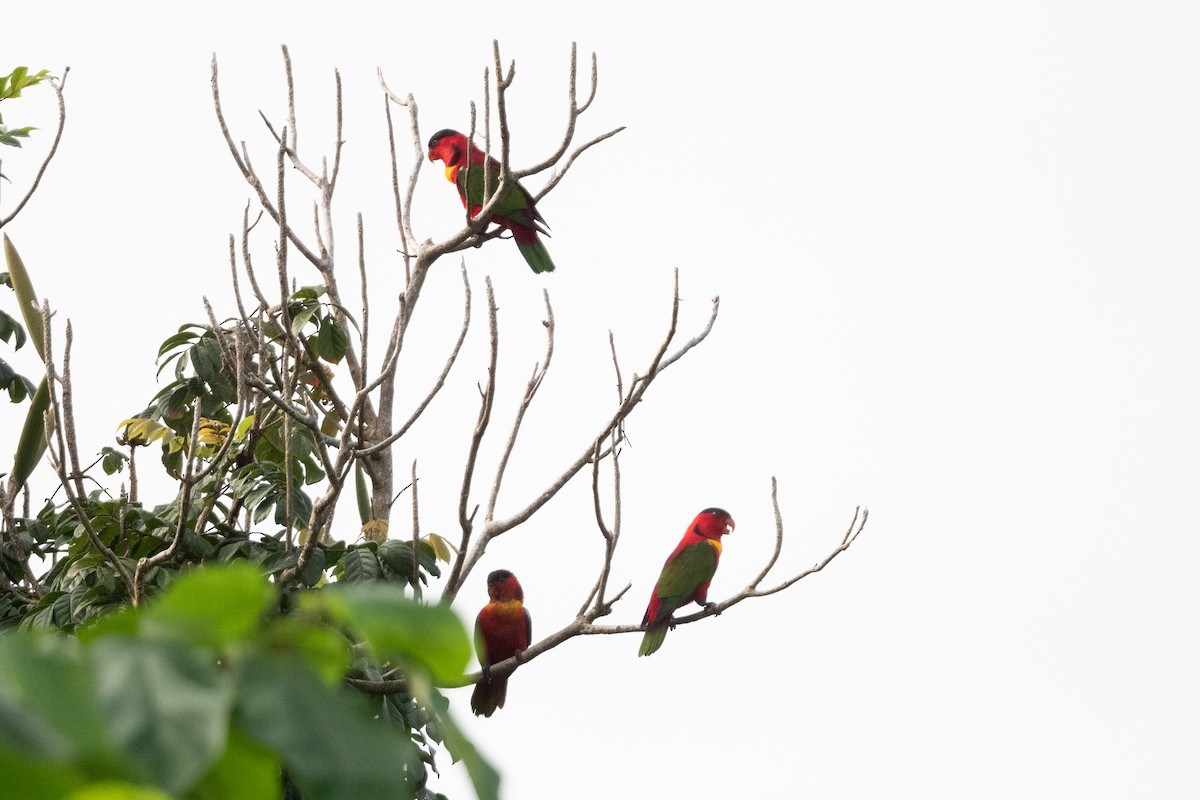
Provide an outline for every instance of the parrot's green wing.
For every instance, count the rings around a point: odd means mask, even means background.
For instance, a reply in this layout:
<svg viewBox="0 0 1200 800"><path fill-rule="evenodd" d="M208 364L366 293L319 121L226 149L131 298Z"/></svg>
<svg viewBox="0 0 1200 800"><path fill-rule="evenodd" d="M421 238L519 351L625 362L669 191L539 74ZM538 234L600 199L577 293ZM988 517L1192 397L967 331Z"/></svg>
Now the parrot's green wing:
<svg viewBox="0 0 1200 800"><path fill-rule="evenodd" d="M533 200L515 180L510 180L493 212L493 216L502 217L518 224L537 229L542 221L534 207ZM460 170L458 179L461 189L465 194L470 205L480 207L484 205L485 194L490 194L500 183L500 164L492 163L488 176L488 193L484 191L485 170L483 164L471 164L469 168Z"/></svg>
<svg viewBox="0 0 1200 800"><path fill-rule="evenodd" d="M665 565L658 580L656 593L660 601L660 618L673 612L678 608L688 603L699 589L711 582L717 568L718 553L710 540L702 540L686 546L672 559Z"/></svg>

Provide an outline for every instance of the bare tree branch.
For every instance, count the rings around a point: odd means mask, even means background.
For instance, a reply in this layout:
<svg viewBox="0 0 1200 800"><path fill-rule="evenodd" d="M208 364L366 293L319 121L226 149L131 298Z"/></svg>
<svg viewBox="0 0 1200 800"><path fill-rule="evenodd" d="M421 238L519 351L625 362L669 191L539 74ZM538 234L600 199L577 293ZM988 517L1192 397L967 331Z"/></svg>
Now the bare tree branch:
<svg viewBox="0 0 1200 800"><path fill-rule="evenodd" d="M761 590L756 588L777 561L783 538L783 524L778 505L776 480L772 478L772 502L775 513L777 534L775 549L767 565L750 584L731 597L693 614L675 617L673 625L689 624L720 613L751 597L761 597L776 593L823 569L839 555L848 549L865 527L868 515L866 509L858 508L841 542L828 555L808 569L769 589ZM619 600L630 587L626 587L610 600L579 614L566 625L528 648L516 656L489 666L489 672L493 676L509 674L519 666L579 635L606 635L644 633L642 625L598 625L593 622L601 616L610 612L613 604ZM482 678L482 672L467 674L458 685L468 685Z"/></svg>
<svg viewBox="0 0 1200 800"><path fill-rule="evenodd" d="M385 114L387 122L390 160L392 171L392 182L398 229L400 235L406 270L406 279L411 280L411 268L409 262L416 249L416 238L411 227L411 209L416 185L425 154L422 145L417 118L417 104L410 92L403 100L391 90L384 79L381 68L377 68L377 78L385 96ZM394 132L390 109L390 101L408 109L410 120L410 131L414 152L414 164L410 172L403 201L400 196L398 168L395 149Z"/></svg>
<svg viewBox="0 0 1200 800"><path fill-rule="evenodd" d="M534 201L539 201L552 190L556 187L579 156L595 145L607 140L625 130L625 126L621 126L596 137L575 149L560 170L555 171L543 188L533 195Z"/></svg>
<svg viewBox="0 0 1200 800"><path fill-rule="evenodd" d="M50 397L50 405L46 413L45 428L47 443L46 453L79 523L86 533L92 545L114 569L117 575L125 585L132 602L136 605L138 598L133 577L120 557L104 543L93 525L84 503L84 494L75 491L75 483L69 475L80 472L77 463L68 464L69 453L75 448L68 447L62 426L54 424L54 420L63 418L63 411L56 387L60 379L56 373L52 347L52 331L50 306L48 302L43 304L42 312L46 379ZM70 383L70 375L64 375L62 380ZM57 449L53 444L56 439Z"/></svg>
<svg viewBox="0 0 1200 800"><path fill-rule="evenodd" d="M573 140L578 119L590 106L596 94L598 83L598 72L596 54L592 53L591 85L588 99L581 107L577 102L577 44L572 42L571 51L568 96L568 118L565 133L558 149L543 161L527 169L518 171L514 174L518 179L539 173L555 165L568 150Z"/></svg>
<svg viewBox="0 0 1200 800"><path fill-rule="evenodd" d="M464 264L461 269L464 286L464 315L458 338L438 377L429 392L412 413L407 421L384 439L356 451L357 456L368 456L388 447L404 435L422 414L445 384L446 379L460 352L468 331L471 317L470 313L472 293ZM398 346L390 346L386 363L375 383L381 382L389 372L395 369L395 362L401 350Z"/></svg>
<svg viewBox="0 0 1200 800"><path fill-rule="evenodd" d="M443 591L443 598L454 598L474 566L482 556L491 540L526 521L560 491L595 455L598 443L606 440L618 428L639 403L653 381L664 369L705 338L715 321L718 304L714 297L713 312L704 330L671 356L666 355L677 331L679 306L678 277L676 273L671 319L669 328L652 361L645 377L635 376L613 415L577 458L544 490L521 510L507 518L499 520L492 518L485 519L482 534L472 541L471 528L465 515L466 499L469 492L469 483L464 481L463 494L460 500L460 524L464 524L464 534L460 551ZM607 455L615 451L608 449L602 452ZM473 458L469 469L473 472L474 467Z"/></svg>
<svg viewBox="0 0 1200 800"><path fill-rule="evenodd" d="M546 307L547 318L543 323L547 331L547 344L544 359L539 365L535 365L532 375L527 384L526 389L515 416L511 432L496 469L494 480L485 515L485 522L493 520L495 507L506 468L514 447L523 420L548 370L553 355L555 323L548 290L543 289L543 296Z"/></svg>
<svg viewBox="0 0 1200 800"><path fill-rule="evenodd" d="M468 515L467 509L470 499L470 490L482 438L488 426L495 395L496 373L499 346L498 335L497 312L492 284L489 276L485 281L489 315L490 358L486 386L480 389L481 397L480 409L468 451L459 502L458 517L462 532L459 552L447 582L448 587L457 585L461 576L465 577L464 564L473 529L474 510Z"/></svg>
<svg viewBox="0 0 1200 800"><path fill-rule="evenodd" d="M211 64L211 87L214 106L222 134L236 164L246 180L255 191L261 206L274 221L280 222L279 212L271 201L253 168L245 151L239 154L237 145L230 134L221 106L219 92L217 59L214 53ZM283 226L286 237L308 261L321 270L324 266L323 258L307 247L291 227Z"/></svg>

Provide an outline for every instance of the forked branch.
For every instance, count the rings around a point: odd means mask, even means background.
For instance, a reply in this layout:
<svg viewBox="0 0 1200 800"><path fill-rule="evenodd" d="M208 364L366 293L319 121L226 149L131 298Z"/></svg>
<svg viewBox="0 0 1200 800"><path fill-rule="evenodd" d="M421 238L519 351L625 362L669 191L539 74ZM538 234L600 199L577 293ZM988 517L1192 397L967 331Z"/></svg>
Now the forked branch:
<svg viewBox="0 0 1200 800"><path fill-rule="evenodd" d="M506 518L496 519L489 512L477 536L473 522L464 515L471 483L464 479L460 516L464 532L459 553L446 583L443 596L448 599L455 596L492 539L522 524L554 497L580 470L598 456L606 457L614 451L612 447L599 447L613 435L638 405L653 382L665 369L706 338L715 322L719 307L719 298L713 298L712 312L703 330L673 353L670 349L678 328L679 304L678 274L676 271L670 321L667 332L656 351L644 376L635 376L621 396L612 415L588 441L577 458L571 463L540 493L514 514ZM536 373L530 387L534 392L544 376ZM518 425L524 411L518 411Z"/></svg>
<svg viewBox="0 0 1200 800"><path fill-rule="evenodd" d="M817 563L768 589L758 588L778 560L782 548L784 525L778 503L776 479L772 478L771 499L776 521L776 544L768 562L749 584L726 600L713 604L699 612L673 618L674 625L690 624L718 614L752 597L763 597L782 591L809 576L822 570L853 544L867 524L868 514L866 508L856 508L854 515L840 543ZM597 625L595 620L611 611L612 607L630 589L628 585L610 599L590 606L565 625L532 645L520 655L490 666L490 675L504 675L577 636L598 635L635 634L645 632L640 624ZM465 676L460 686L477 682L483 673L476 672Z"/></svg>

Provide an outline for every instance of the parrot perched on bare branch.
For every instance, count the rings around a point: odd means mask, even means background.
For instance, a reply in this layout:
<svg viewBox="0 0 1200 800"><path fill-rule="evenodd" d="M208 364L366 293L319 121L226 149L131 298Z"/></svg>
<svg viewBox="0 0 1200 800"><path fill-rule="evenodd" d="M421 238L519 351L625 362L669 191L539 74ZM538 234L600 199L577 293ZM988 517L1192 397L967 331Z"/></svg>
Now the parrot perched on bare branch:
<svg viewBox="0 0 1200 800"><path fill-rule="evenodd" d="M475 645L483 673L472 694L471 707L474 714L489 717L505 704L509 676L490 675L490 667L527 649L531 640L531 618L523 603L523 589L514 574L501 568L490 573L487 579L489 601L477 616L475 630Z"/></svg>
<svg viewBox="0 0 1200 800"><path fill-rule="evenodd" d="M487 199L500 184L501 164L468 141L466 135L450 129L443 129L432 136L428 145L428 156L431 162L441 160L445 165L445 175L456 187L464 206L473 217L478 214ZM514 179L509 180L488 221L510 230L522 255L535 273L554 271L555 266L538 233L550 234L530 194ZM490 166L486 167L488 187L485 192L485 160Z"/></svg>
<svg viewBox="0 0 1200 800"><path fill-rule="evenodd" d="M660 574L641 625L646 630L638 652L638 656L647 656L657 651L664 641L668 629L674 627L672 615L679 608L693 601L707 607L707 592L717 567L722 548L721 537L735 529L734 519L724 510L716 507L706 509L697 515L674 550L667 559Z"/></svg>

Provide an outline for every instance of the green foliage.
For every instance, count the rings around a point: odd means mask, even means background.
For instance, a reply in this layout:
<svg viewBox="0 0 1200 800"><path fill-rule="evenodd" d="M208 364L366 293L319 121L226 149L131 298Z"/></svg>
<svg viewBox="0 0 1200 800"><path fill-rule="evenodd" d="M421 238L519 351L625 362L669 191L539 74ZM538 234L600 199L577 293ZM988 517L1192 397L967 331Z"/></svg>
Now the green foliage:
<svg viewBox="0 0 1200 800"><path fill-rule="evenodd" d="M28 138L31 132L37 128L29 126L18 128L10 128L3 124L3 117L0 115L0 144L16 147L21 147L21 139Z"/></svg>
<svg viewBox="0 0 1200 800"><path fill-rule="evenodd" d="M54 77L45 69L31 75L27 67L21 66L14 69L8 75L0 76L0 101L20 97L23 89L31 87Z"/></svg>
<svg viewBox="0 0 1200 800"><path fill-rule="evenodd" d="M8 392L11 402L18 403L34 393L35 388L31 381L13 370L6 361L0 358L0 389ZM26 337L24 328L11 316L0 310L0 340L7 343L11 341L15 350L19 350L25 343Z"/></svg>
<svg viewBox="0 0 1200 800"><path fill-rule="evenodd" d="M29 74L28 68L22 66L14 69L8 75L0 76L0 101L20 97L22 90L36 85L42 82L53 78L46 69L33 74ZM0 116L0 144L15 147L21 147L21 140L29 137L31 132L37 129L30 126L15 128L9 128L2 122L4 117ZM7 179L1 172L0 179Z"/></svg>
<svg viewBox="0 0 1200 800"><path fill-rule="evenodd" d="M11 339L15 351L18 350L26 343L26 337L24 329L15 319L8 314L0 310L0 339L8 343Z"/></svg>
<svg viewBox="0 0 1200 800"><path fill-rule="evenodd" d="M402 596L397 587L369 586L306 593L297 607L286 614L287 599L252 566L244 562L191 570L144 608L112 610L88 623L73 638L57 632L16 632L0 637L0 762L8 789L24 797L161 797L245 799L280 798L284 775L306 800L421 797L432 757L426 737L413 732L438 718L441 729L457 731L445 707L435 713L407 693L379 702L354 691L336 679L349 670L378 674L379 662L355 654L352 641L406 664L413 682L428 688L429 676L460 679L470 649L463 624L446 607L422 605ZM480 784L480 796L495 797L495 781ZM455 740L455 746L474 759L470 747Z"/></svg>
<svg viewBox="0 0 1200 800"><path fill-rule="evenodd" d="M462 623L445 607L424 604L421 591L452 555L448 543L433 534L414 540L360 541L354 528L342 534L352 545L322 535L296 581L285 581L314 525L313 488L328 479L320 447L341 425L324 385L346 353L345 313L323 301L323 290L303 287L292 296L286 331L264 319L251 328L186 324L161 343L158 374L169 379L143 411L118 423L118 447L103 447L91 468L108 476L142 469L138 451L153 447L180 489L172 500L152 506L96 488L73 503L48 501L33 517L16 514L0 546L0 628L0 667L20 663L0 679L0 768L31 797L65 797L312 798L435 797L427 785L439 746L464 761L481 797L495 798L499 778L456 728L434 683L459 684L471 652ZM10 275L34 343L40 342L41 320L27 270L6 239ZM299 414L324 411L320 434L271 401L247 413L242 402L248 373ZM343 685L346 678L401 680L394 694L370 697ZM27 478L45 450L22 441L14 473ZM140 587L148 603L131 609L128 576L153 557ZM25 691L38 675L64 689L30 705ZM0 339L21 345L27 337L16 318L0 316ZM35 562L49 566L36 578L40 591L4 591L3 586L29 587L27 571ZM278 365L287 347L307 358L286 377ZM184 483L188 461L203 477ZM363 530L380 530L381 521L365 520ZM25 426L43 439L42 425Z"/></svg>

